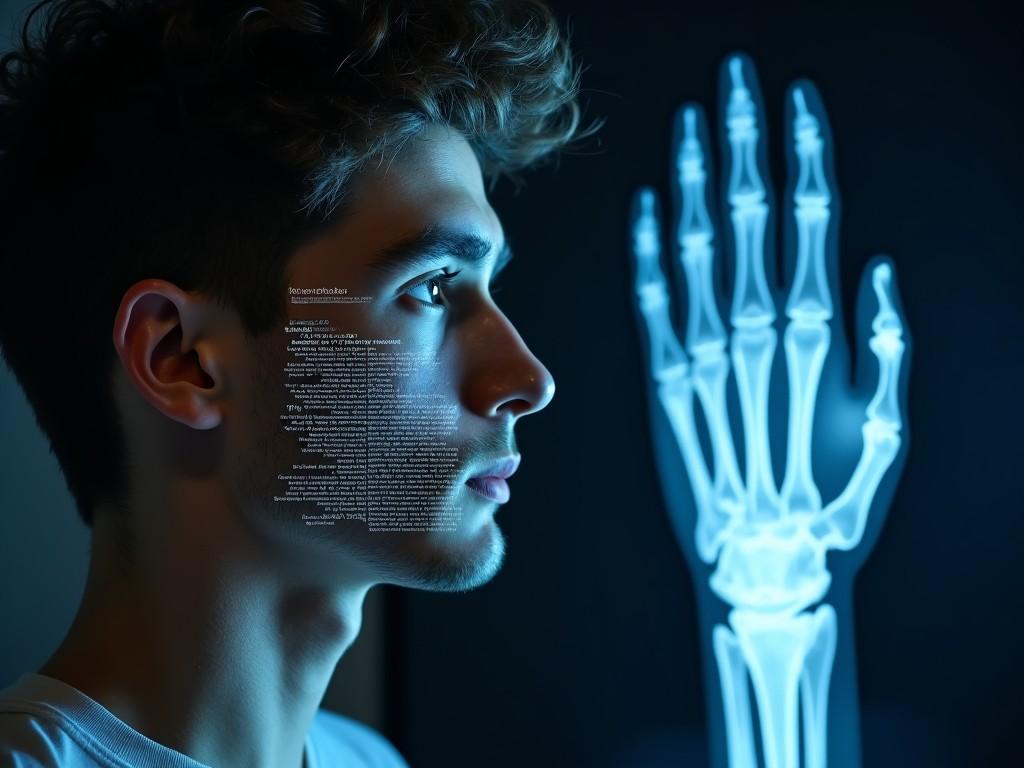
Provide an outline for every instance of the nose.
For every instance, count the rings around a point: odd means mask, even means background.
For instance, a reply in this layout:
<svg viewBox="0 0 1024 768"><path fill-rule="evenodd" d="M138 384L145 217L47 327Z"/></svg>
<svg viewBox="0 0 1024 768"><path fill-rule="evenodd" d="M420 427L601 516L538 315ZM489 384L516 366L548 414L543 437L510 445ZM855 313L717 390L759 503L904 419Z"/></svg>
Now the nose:
<svg viewBox="0 0 1024 768"><path fill-rule="evenodd" d="M473 346L477 353L469 364L463 386L463 399L467 408L481 417L488 418L505 414L511 415L514 419L541 410L552 401L555 390L555 382L550 372L529 349L509 320L500 312L484 321L489 332L481 334Z"/></svg>

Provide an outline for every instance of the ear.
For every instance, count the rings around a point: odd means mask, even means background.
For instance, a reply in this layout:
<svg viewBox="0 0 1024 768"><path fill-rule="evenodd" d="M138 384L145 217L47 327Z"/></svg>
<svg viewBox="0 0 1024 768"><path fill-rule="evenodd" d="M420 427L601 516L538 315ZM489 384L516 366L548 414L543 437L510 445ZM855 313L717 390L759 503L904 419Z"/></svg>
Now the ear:
<svg viewBox="0 0 1024 768"><path fill-rule="evenodd" d="M167 417L198 430L217 428L223 418L221 401L225 386L217 348L212 338L215 321L215 306L197 293L188 293L164 280L146 279L131 286L124 294L114 322L113 342L125 372L145 399Z"/></svg>

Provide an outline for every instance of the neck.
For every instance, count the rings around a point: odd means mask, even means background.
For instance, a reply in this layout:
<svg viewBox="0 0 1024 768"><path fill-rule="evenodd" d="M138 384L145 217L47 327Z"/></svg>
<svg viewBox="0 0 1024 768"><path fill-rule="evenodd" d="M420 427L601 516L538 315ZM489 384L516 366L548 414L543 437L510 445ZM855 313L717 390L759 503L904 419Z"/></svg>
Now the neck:
<svg viewBox="0 0 1024 768"><path fill-rule="evenodd" d="M198 511L207 505L189 505L159 519L169 522L148 548L143 541L135 565L117 568L111 514L98 514L94 526L93 556L82 605L63 644L40 671L81 690L145 736L209 765L301 768L305 738L338 661L359 632L363 601L371 583L360 580L320 582L312 574L316 568L287 568L222 514Z"/></svg>

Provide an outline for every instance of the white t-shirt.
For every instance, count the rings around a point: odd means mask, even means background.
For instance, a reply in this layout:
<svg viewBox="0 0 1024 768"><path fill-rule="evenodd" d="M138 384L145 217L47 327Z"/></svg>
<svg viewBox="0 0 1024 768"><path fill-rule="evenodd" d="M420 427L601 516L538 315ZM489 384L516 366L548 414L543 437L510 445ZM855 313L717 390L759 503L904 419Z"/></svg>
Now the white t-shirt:
<svg viewBox="0 0 1024 768"><path fill-rule="evenodd" d="M0 767L24 768L211 768L182 753L155 742L132 728L82 692L54 678L27 672L9 687L0 691ZM370 728L346 717L319 709L305 741L304 768L408 768L407 763L385 738Z"/></svg>

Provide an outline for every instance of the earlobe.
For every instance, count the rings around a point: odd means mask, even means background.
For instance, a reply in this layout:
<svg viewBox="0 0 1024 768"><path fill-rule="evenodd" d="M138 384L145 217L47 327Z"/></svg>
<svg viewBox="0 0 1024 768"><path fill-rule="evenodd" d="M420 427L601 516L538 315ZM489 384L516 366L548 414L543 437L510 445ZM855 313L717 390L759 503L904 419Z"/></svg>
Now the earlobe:
<svg viewBox="0 0 1024 768"><path fill-rule="evenodd" d="M112 338L124 371L139 393L165 416L195 429L205 430L217 427L223 418L219 401L221 390L220 373L196 340L203 337L201 331L206 319L205 304L168 282L155 279L147 279L134 284L124 294L114 322Z"/></svg>

